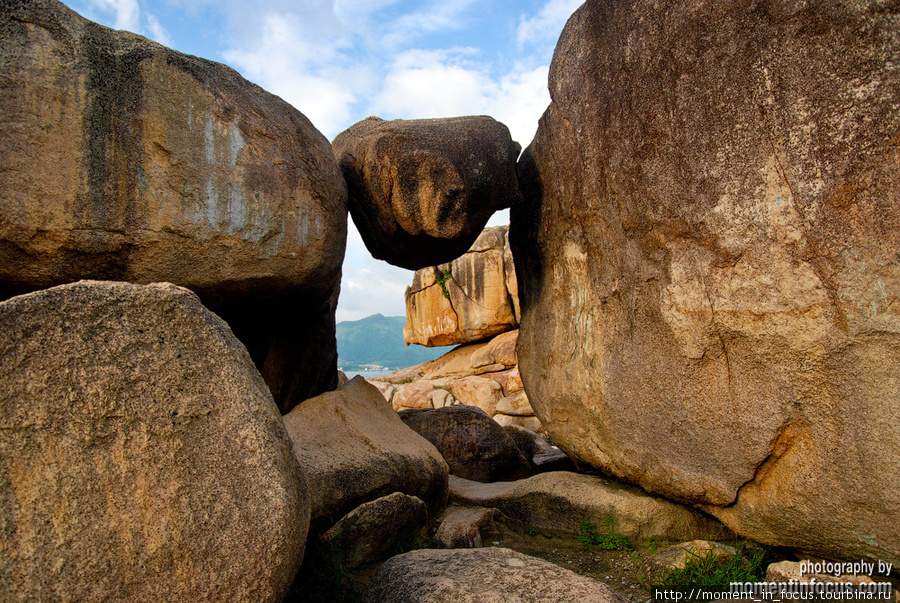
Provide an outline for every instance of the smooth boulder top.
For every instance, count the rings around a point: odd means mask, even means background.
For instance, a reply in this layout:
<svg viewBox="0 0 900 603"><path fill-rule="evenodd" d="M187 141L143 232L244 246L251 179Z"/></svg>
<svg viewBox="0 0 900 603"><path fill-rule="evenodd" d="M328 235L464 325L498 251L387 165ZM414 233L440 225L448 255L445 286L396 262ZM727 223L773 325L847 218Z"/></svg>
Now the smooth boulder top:
<svg viewBox="0 0 900 603"><path fill-rule="evenodd" d="M294 453L310 484L316 484L309 491L313 529L324 531L349 512L362 504L396 492L417 497L427 504L429 513L436 514L447 500L448 467L442 456L428 440L406 427L379 391L360 375L335 390L307 400L284 416L285 425L293 444Z"/></svg>
<svg viewBox="0 0 900 603"><path fill-rule="evenodd" d="M900 167L897 147L900 128L900 31L897 6L873 1L631 1L588 1L572 15L559 40L550 70L551 103L520 163L520 183L527 202L511 209L511 244L516 263L522 314L518 347L519 370L534 410L554 442L570 455L654 493L703 507L741 535L769 544L796 547L825 558L876 558L900 564L900 441L896 430L900 411Z"/></svg>
<svg viewBox="0 0 900 603"><path fill-rule="evenodd" d="M469 116L453 118L387 121L372 116L339 134L331 144L348 185L350 213L367 247L374 257L411 270L448 262L463 254L475 241L494 211L516 205L521 200L515 172L520 145L512 140L506 126L487 116Z"/></svg>
<svg viewBox="0 0 900 603"><path fill-rule="evenodd" d="M278 602L285 595L302 560L309 521L305 483L275 403L244 348L225 323L202 306L194 293L170 284L139 285L84 281L12 298L0 304L0 601L189 601Z"/></svg>

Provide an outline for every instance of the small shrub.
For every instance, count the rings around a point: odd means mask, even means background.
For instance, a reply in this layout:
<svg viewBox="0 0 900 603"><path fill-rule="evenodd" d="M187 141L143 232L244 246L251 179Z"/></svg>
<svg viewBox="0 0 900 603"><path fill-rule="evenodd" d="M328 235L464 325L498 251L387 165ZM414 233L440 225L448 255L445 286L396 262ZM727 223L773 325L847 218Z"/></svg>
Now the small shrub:
<svg viewBox="0 0 900 603"><path fill-rule="evenodd" d="M612 515L608 515L604 518L603 533L597 533L594 524L589 521L582 521L580 533L577 538L583 548L588 549L592 546L598 546L603 549L608 550L632 550L631 544L625 536L616 532L614 528L614 519Z"/></svg>
<svg viewBox="0 0 900 603"><path fill-rule="evenodd" d="M442 269L440 277L437 278L436 283L441 287L443 296L449 300L450 298L450 294L448 289L446 283L452 279L452 275L451 271L448 267L447 269Z"/></svg>

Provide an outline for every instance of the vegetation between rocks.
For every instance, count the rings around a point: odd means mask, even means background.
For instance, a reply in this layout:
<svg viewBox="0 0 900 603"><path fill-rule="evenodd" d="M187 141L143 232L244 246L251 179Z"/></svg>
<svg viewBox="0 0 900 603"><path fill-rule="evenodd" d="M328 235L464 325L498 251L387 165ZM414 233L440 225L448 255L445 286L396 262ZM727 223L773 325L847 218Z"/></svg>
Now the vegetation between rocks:
<svg viewBox="0 0 900 603"><path fill-rule="evenodd" d="M718 555L712 550L702 556L696 554L686 562L683 568L675 568L663 577L661 585L668 587L680 587L689 586L693 587L726 588L733 582L758 582L764 580L767 565L770 560L769 550L759 545L744 540L735 544L736 554L729 556Z"/></svg>
<svg viewBox="0 0 900 603"><path fill-rule="evenodd" d="M615 519L612 515L608 514L603 519L602 533L597 533L596 528L592 522L588 521L582 521L580 525L580 533L577 537L583 548L588 549L594 546L598 546L603 549L608 550L632 550L632 546L626 537L615 530Z"/></svg>

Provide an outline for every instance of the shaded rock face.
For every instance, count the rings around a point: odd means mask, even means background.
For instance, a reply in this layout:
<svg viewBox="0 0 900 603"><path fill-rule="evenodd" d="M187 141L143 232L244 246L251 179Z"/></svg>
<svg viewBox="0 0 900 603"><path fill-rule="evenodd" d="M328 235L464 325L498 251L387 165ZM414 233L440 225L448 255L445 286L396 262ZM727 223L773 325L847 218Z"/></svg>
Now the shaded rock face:
<svg viewBox="0 0 900 603"><path fill-rule="evenodd" d="M508 226L486 228L466 253L449 263L417 270L405 294L407 322L404 328L404 338L407 344L419 344L427 347L463 344L482 340L518 328L518 305L515 273L507 238Z"/></svg>
<svg viewBox="0 0 900 603"><path fill-rule="evenodd" d="M364 602L379 603L385 601L400 603L419 603L425 601L436 603L489 603L509 601L540 601L548 603L568 603L572 601L589 601L595 603L623 603L627 600L606 585L546 561L503 548L480 548L476 549L428 549L412 551L392 558L382 565L369 584L363 598Z"/></svg>
<svg viewBox="0 0 900 603"><path fill-rule="evenodd" d="M700 504L739 533L765 543L794 546L828 557L900 560L900 463L896 427L900 414L900 303L900 166L898 148L900 91L898 10L875 2L670 2L632 1L613 3L590 0L572 16L559 41L549 76L552 101L519 168L527 205L513 208L511 231L522 309L518 365L532 404L553 440L571 454L653 492Z"/></svg>
<svg viewBox="0 0 900 603"><path fill-rule="evenodd" d="M246 351L223 321L208 311L190 291L170 284L140 285L85 281L12 298L0 304L0 565L0 600L7 601L282 601L302 559L310 520L306 487L277 407Z"/></svg>
<svg viewBox="0 0 900 603"><path fill-rule="evenodd" d="M552 533L580 534L584 521L589 521L600 531L612 517L614 531L628 538L630 542L637 543L649 538L662 542L698 538L731 539L734 534L718 521L696 510L671 501L650 495L641 489L612 478L559 471L539 474L516 482L482 483L450 476L450 501L460 505L496 508L509 519L522 525Z"/></svg>
<svg viewBox="0 0 900 603"><path fill-rule="evenodd" d="M335 391L326 393L306 401L284 416L284 424L293 443L294 453L310 485L311 519L314 531L324 532L342 517L362 504L396 492L417 497L426 503L430 513L436 515L446 502L448 473L447 463L431 443L404 425L378 390L359 375Z"/></svg>
<svg viewBox="0 0 900 603"><path fill-rule="evenodd" d="M397 492L363 504L346 515L320 537L320 542L329 546L344 569L353 569L385 558L395 549L402 539L422 528L425 524L428 514L426 504L416 497Z"/></svg>
<svg viewBox="0 0 900 603"><path fill-rule="evenodd" d="M350 127L335 138L333 148L348 186L350 213L367 247L374 257L401 267L414 270L447 262L463 254L475 241L494 211L512 206L520 200L515 172L520 146L512 140L507 127L485 115L454 118L386 121L373 116Z"/></svg>
<svg viewBox="0 0 900 603"><path fill-rule="evenodd" d="M334 312L346 237L346 187L328 142L299 111L247 81L228 67L175 52L131 33L113 31L83 19L54 0L5 3L0 18L0 141L5 169L0 170L0 298L85 278L145 282L168 281L193 289L208 306L225 318L248 348L283 412L300 400L335 386Z"/></svg>
<svg viewBox="0 0 900 603"><path fill-rule="evenodd" d="M399 415L404 423L434 445L446 461L452 474L463 478L481 482L505 481L526 478L532 473L527 459L512 437L484 411L474 407L459 405L437 409L414 409L401 411Z"/></svg>

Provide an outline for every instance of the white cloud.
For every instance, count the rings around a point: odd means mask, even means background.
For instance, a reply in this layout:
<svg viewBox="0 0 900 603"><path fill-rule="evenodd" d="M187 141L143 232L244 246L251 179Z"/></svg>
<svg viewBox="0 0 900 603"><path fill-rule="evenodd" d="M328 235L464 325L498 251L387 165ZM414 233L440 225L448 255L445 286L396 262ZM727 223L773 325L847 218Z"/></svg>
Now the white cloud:
<svg viewBox="0 0 900 603"><path fill-rule="evenodd" d="M558 38L561 31L566 22L573 12L582 4L584 0L549 0L536 16L528 17L521 15L517 33L517 42L520 50L527 44L532 44Z"/></svg>
<svg viewBox="0 0 900 603"><path fill-rule="evenodd" d="M93 8L103 11L115 13L114 29L126 30L139 33L140 25L140 9L137 0L91 0L91 4Z"/></svg>
<svg viewBox="0 0 900 603"><path fill-rule="evenodd" d="M149 30L149 37L160 44L171 47L173 43L165 30L157 19L152 15L147 14L146 18L147 26Z"/></svg>
<svg viewBox="0 0 900 603"><path fill-rule="evenodd" d="M373 258L366 248L354 224L348 217L348 233L347 248L344 261L340 295L336 318L338 322L350 320L358 320L377 313L387 316L405 316L405 289L412 281L413 272L399 268Z"/></svg>
<svg viewBox="0 0 900 603"><path fill-rule="evenodd" d="M287 101L307 116L329 139L348 126L351 119L351 107L360 93L372 85L372 78L367 70L347 58L340 49L347 44L340 36L326 41L311 38L308 25L299 14L268 14L261 19L259 35L255 46L247 48L234 48L223 52L224 58L238 68L244 76Z"/></svg>
<svg viewBox="0 0 900 603"><path fill-rule="evenodd" d="M369 107L369 112L387 118L409 119L483 114L492 116L509 127L513 138L525 146L533 136L539 119L550 100L547 84L547 65L532 68L516 65L513 70L498 79L490 78L486 67L470 60L474 52L467 49L456 49L452 51L435 51L413 50L400 54L384 80L383 86Z"/></svg>

